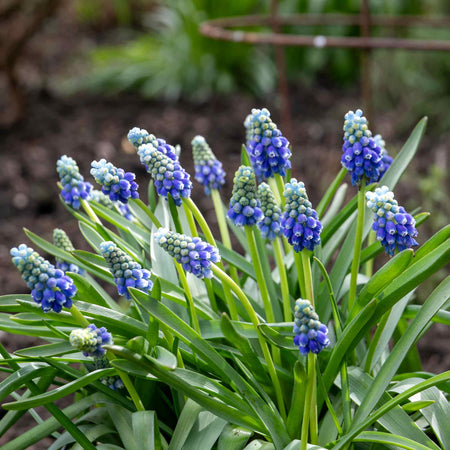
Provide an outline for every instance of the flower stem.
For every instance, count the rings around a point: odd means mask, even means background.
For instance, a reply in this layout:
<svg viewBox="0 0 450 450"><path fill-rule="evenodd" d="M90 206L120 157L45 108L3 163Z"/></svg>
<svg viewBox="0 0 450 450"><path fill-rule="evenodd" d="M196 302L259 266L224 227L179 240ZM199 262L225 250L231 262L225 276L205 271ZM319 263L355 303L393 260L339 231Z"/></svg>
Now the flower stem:
<svg viewBox="0 0 450 450"><path fill-rule="evenodd" d="M291 404L286 424L288 433L292 440L300 437L300 429L298 425L301 423L304 411L306 388L306 384L307 376L302 364L298 361L296 361L293 372L294 378L294 383Z"/></svg>
<svg viewBox="0 0 450 450"><path fill-rule="evenodd" d="M211 196L213 203L219 227L220 232L224 246L230 250L232 250L231 241L224 211L219 191L216 189L211 189ZM229 268L229 272L232 279L238 284L238 275L236 267L230 263Z"/></svg>
<svg viewBox="0 0 450 450"><path fill-rule="evenodd" d="M365 209L365 193L366 189L365 182L364 177L359 191L357 200L358 202L358 210L355 239L353 260L352 261L350 286L348 300L348 310L350 311L354 304L356 297L357 279L359 268L363 232Z"/></svg>
<svg viewBox="0 0 450 450"><path fill-rule="evenodd" d="M236 283L222 270L217 266L213 264L211 268L213 272L224 284L228 284L233 291L237 296L241 302L256 330L258 338L267 366L270 378L273 384L280 414L284 421L286 418L286 414L283 396L279 379L274 366L267 343L262 334L258 326L260 322L251 304L246 296L237 283Z"/></svg>
<svg viewBox="0 0 450 450"><path fill-rule="evenodd" d="M296 266L298 282L299 284L300 293L299 297L303 297L304 295L306 298L306 293L305 282L303 265L302 260L300 253L293 251L294 257L294 261Z"/></svg>
<svg viewBox="0 0 450 450"><path fill-rule="evenodd" d="M136 391L134 386L131 381L128 375L116 368L117 374L121 379L129 394L138 412L139 411L144 411L145 409L139 396ZM72 316L76 320L79 325L86 328L89 324L89 322L82 314L75 305L73 305L69 310ZM106 355L109 360L113 360L117 357L111 352L107 351Z"/></svg>
<svg viewBox="0 0 450 450"><path fill-rule="evenodd" d="M195 309L195 307L193 299L187 280L184 270L180 264L175 261L175 263L180 280L181 284L182 284L187 301L191 321L191 325L194 329L199 335L201 334L197 315Z"/></svg>
<svg viewBox="0 0 450 450"><path fill-rule="evenodd" d="M292 319L292 313L289 294L289 289L287 275L282 253L281 244L281 240L278 236L273 242L273 247L275 259L278 269L280 278L281 296L282 294L284 320L289 323Z"/></svg>
<svg viewBox="0 0 450 450"><path fill-rule="evenodd" d="M195 219L199 225L208 243L216 247L217 245L209 227L206 221L200 211L191 198L186 198L182 200L192 213ZM229 309L230 316L232 320L238 320L238 315L236 307L234 303L234 299L228 286L224 286L224 293L227 305ZM219 261L218 266L223 270L223 264Z"/></svg>
<svg viewBox="0 0 450 450"><path fill-rule="evenodd" d="M94 223L102 225L101 221L91 207L88 201L81 199L80 203L88 216Z"/></svg>
<svg viewBox="0 0 450 450"><path fill-rule="evenodd" d="M308 353L308 365L307 370L308 374L306 395L305 399L301 435L301 450L306 450L308 443L308 431L310 423L310 416L314 409L316 409L316 405L313 405L313 399L314 389L312 388L315 383L315 360L316 356L312 353ZM311 442L313 442L313 430L311 426Z"/></svg>
<svg viewBox="0 0 450 450"><path fill-rule="evenodd" d="M277 188L280 198L282 208L283 210L285 205L284 190L284 181L281 175L277 173L274 176Z"/></svg>
<svg viewBox="0 0 450 450"><path fill-rule="evenodd" d="M373 274L373 272L374 258L370 258L365 264L365 274L369 279ZM369 234L367 244L368 247L375 243L376 241L376 236L374 232L370 230Z"/></svg>

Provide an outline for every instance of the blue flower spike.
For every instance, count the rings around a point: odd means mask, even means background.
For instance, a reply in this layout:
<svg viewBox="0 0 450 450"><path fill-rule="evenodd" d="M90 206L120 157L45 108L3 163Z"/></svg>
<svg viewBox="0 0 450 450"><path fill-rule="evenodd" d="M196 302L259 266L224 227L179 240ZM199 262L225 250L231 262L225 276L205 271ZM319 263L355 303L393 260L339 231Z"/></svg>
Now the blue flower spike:
<svg viewBox="0 0 450 450"><path fill-rule="evenodd" d="M263 178L269 178L277 174L285 176L287 171L291 166L290 158L291 154L289 141L285 138L270 117L270 113L265 107L261 110L257 109L252 110L251 117L246 119L244 123L247 129L247 150L249 154L252 165L257 173L262 175Z"/></svg>
<svg viewBox="0 0 450 450"><path fill-rule="evenodd" d="M261 232L262 237L271 241L282 234L280 221L282 212L276 201L275 197L270 187L267 183L261 183L258 187L258 197L261 203L261 207L264 217L261 221L258 222L258 226Z"/></svg>
<svg viewBox="0 0 450 450"><path fill-rule="evenodd" d="M85 182L83 176L80 174L79 169L75 161L70 157L63 155L57 162L57 171L59 175L62 187L61 195L65 203L75 209L79 209L81 204L81 200L87 200L89 199L92 186L89 182Z"/></svg>
<svg viewBox="0 0 450 450"><path fill-rule="evenodd" d="M147 144L151 144L159 151L167 156L174 161L178 160L177 152L175 148L171 145L167 143L164 139L156 138L153 134L149 134L147 130L142 129L135 127L129 131L128 135L128 139L133 145L138 150L141 145Z"/></svg>
<svg viewBox="0 0 450 450"><path fill-rule="evenodd" d="M70 253L75 250L72 243L66 233L61 229L56 228L53 232L53 241L55 246L65 251ZM56 268L61 270L64 272L68 271L82 275L84 274L84 271L75 264L67 262L60 258L56 257Z"/></svg>
<svg viewBox="0 0 450 450"><path fill-rule="evenodd" d="M177 206L181 206L182 202L182 198L189 198L191 194L192 186L189 175L181 166L177 160L173 160L158 150L151 144L144 144L139 147L138 152L141 161L145 166L147 170L152 176L154 180L156 189L159 195L166 197L170 194Z"/></svg>
<svg viewBox="0 0 450 450"><path fill-rule="evenodd" d="M227 215L229 219L231 219L236 226L252 226L259 222L263 217L260 202L257 196L257 190L255 172L251 167L246 166L242 166L235 172L234 183L232 193L232 197L229 204L229 209Z"/></svg>
<svg viewBox="0 0 450 450"><path fill-rule="evenodd" d="M382 164L380 170L380 179L389 168L393 161L393 158L389 155L387 150L385 141L380 134L378 134L374 136L374 138L376 144L381 150Z"/></svg>
<svg viewBox="0 0 450 450"><path fill-rule="evenodd" d="M289 244L293 246L294 251L299 252L305 248L308 250L313 251L316 246L320 244L320 234L322 230L322 225L319 220L317 214L308 198L305 187L303 182L299 182L293 177L285 186L284 196L285 198L285 208L281 220L281 225L283 234L287 239Z"/></svg>
<svg viewBox="0 0 450 450"><path fill-rule="evenodd" d="M222 167L222 163L217 159L203 136L197 136L191 141L195 172L195 177L198 182L204 186L205 194L210 195L212 189L216 189L219 190L225 183L225 172Z"/></svg>
<svg viewBox="0 0 450 450"><path fill-rule="evenodd" d="M353 186L360 186L364 177L366 184L377 182L380 178L383 165L382 160L381 149L373 137L371 132L368 128L368 124L367 120L363 115L362 110L358 109L356 112L350 111L345 115L343 152L341 159L342 166L351 174L351 181Z"/></svg>
<svg viewBox="0 0 450 450"><path fill-rule="evenodd" d="M376 235L377 239L382 245L389 256L393 256L396 252L419 245L415 239L418 233L415 227L415 219L409 214L405 210L394 198L394 193L386 186L376 188L374 192L366 192L367 205L374 213L374 222L372 228Z"/></svg>
<svg viewBox="0 0 450 450"><path fill-rule="evenodd" d="M171 256L182 266L184 270L193 274L200 279L205 278L212 278L212 273L211 268L212 264L220 261L220 255L217 248L197 237L192 237L174 232L164 228L160 228L154 237L156 242Z"/></svg>
<svg viewBox="0 0 450 450"><path fill-rule="evenodd" d="M75 329L71 331L69 339L71 345L76 349L82 352L84 356L89 357L89 356L96 357L102 357L106 352L102 345L111 345L113 342L112 335L103 327L97 328L94 324L90 324L88 327L81 329Z"/></svg>
<svg viewBox="0 0 450 450"><path fill-rule="evenodd" d="M107 241L100 244L100 252L106 261L115 281L119 295L125 295L126 299L131 301L131 296L127 288L134 288L139 289L147 293L151 292L153 285L150 279L151 273L147 269L143 269L140 264L135 261L115 244L111 241Z"/></svg>
<svg viewBox="0 0 450 450"><path fill-rule="evenodd" d="M135 199L139 197L138 190L138 185L135 181L135 173L127 172L120 168L116 168L112 163L108 162L104 159L91 162L92 168L90 172L98 184L102 186L101 190L104 194L109 196L110 200L115 201L119 201L123 203L127 203L129 199Z"/></svg>
<svg viewBox="0 0 450 450"><path fill-rule="evenodd" d="M115 391L121 389L125 387L120 377L116 376L109 376L100 378L101 383L107 386L111 389ZM94 357L94 361L93 368L95 370L107 368L110 368L111 366L107 357L104 355L99 357Z"/></svg>
<svg viewBox="0 0 450 450"><path fill-rule="evenodd" d="M65 275L62 270L56 268L31 248L24 244L20 244L18 248L11 248L12 261L21 273L23 279L26 281L27 285L31 290L31 294L34 301L39 304L44 312L52 311L59 313L63 307L70 309L72 305L72 299L77 290L72 279Z"/></svg>
<svg viewBox="0 0 450 450"><path fill-rule="evenodd" d="M309 300L299 299L295 302L294 315L294 324L293 331L295 335L294 338L294 343L299 349L301 355L306 356L309 352L316 354L320 353L325 348L329 346L330 342L327 336L328 332L327 326L321 323L318 316Z"/></svg>

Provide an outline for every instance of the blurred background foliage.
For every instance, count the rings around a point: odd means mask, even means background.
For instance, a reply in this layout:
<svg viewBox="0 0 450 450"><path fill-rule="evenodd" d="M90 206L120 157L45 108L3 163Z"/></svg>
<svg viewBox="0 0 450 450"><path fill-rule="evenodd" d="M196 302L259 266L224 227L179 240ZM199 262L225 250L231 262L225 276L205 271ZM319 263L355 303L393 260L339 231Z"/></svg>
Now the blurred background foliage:
<svg viewBox="0 0 450 450"><path fill-rule="evenodd" d="M196 101L205 101L215 94L225 94L241 89L259 97L276 90L276 70L274 66L273 49L269 46L256 46L215 41L201 36L198 31L199 24L205 20L220 17L268 13L270 1L260 0L219 1L211 0L113 0L107 10L115 15L118 26L128 31L120 34L123 42L116 45L101 45L90 53L91 68L82 78L71 84L74 89L109 94L127 91L137 92L147 98L162 98L168 100L186 99ZM439 132L450 129L450 117L447 113L450 96L450 58L448 53L442 52L375 50L372 56L372 80L374 87L375 110L395 110L404 117L400 120L406 127L415 116L427 114L434 129ZM329 87L350 88L359 83L359 51L350 49L324 49L288 47L286 51L288 77L291 83L305 87L321 84ZM371 14L413 15L436 16L450 13L450 2L446 0L370 0ZM279 7L280 14L309 13L339 13L358 14L361 2L357 0L280 0ZM412 28L389 29L372 28L373 35L419 39L450 39L450 29ZM351 36L359 36L359 28L354 26L285 26L283 32L290 33ZM78 19L95 25L105 20L105 0L77 0ZM411 92L415 102L411 102Z"/></svg>

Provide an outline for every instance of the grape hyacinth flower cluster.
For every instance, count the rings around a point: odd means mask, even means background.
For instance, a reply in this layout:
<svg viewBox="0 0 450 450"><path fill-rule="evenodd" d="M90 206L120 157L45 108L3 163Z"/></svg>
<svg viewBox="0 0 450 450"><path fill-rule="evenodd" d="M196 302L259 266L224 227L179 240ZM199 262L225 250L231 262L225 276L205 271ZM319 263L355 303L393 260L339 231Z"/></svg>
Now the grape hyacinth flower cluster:
<svg viewBox="0 0 450 450"><path fill-rule="evenodd" d="M127 203L129 199L135 199L139 197L138 190L138 185L135 181L135 175L131 172L126 172L120 168L116 168L113 164L108 162L104 158L99 161L95 161L91 162L92 168L90 172L98 184L102 186L101 191L113 201L119 201L123 203Z"/></svg>
<svg viewBox="0 0 450 450"><path fill-rule="evenodd" d="M385 141L380 134L378 134L374 136L374 140L377 146L380 148L381 152L381 160L382 164L380 170L380 179L389 168L393 161L393 158L389 155L387 150L385 146L386 145Z"/></svg>
<svg viewBox="0 0 450 450"><path fill-rule="evenodd" d="M235 173L234 182L232 193L232 197L229 204L229 209L227 215L233 222L237 226L253 226L263 218L260 202L257 196L257 192L255 172L251 167L245 166L241 166Z"/></svg>
<svg viewBox="0 0 450 450"><path fill-rule="evenodd" d="M358 109L356 112L350 111L345 115L343 154L341 158L342 165L351 175L351 181L354 186L360 186L364 177L367 185L380 179L380 172L382 169L382 163L381 150L372 136L372 134L368 127L367 119L363 115L362 110Z"/></svg>
<svg viewBox="0 0 450 450"><path fill-rule="evenodd" d="M69 253L75 250L69 238L65 232L61 229L56 228L53 232L53 241L55 246ZM84 274L84 271L75 264L67 262L60 258L56 257L56 268L61 270L64 272L68 271L82 275Z"/></svg>
<svg viewBox="0 0 450 450"><path fill-rule="evenodd" d="M12 260L14 264L22 274L22 278L26 281L27 285L31 290L31 294L34 301L39 304L44 312L48 312L52 310L57 313L61 311L63 307L67 308L71 308L72 304L72 299L77 290L72 279L65 275L63 271L54 267L51 263L47 261L31 248L24 244L20 244L18 248L11 249Z"/></svg>
<svg viewBox="0 0 450 450"><path fill-rule="evenodd" d="M374 192L366 192L367 205L374 213L374 222L372 228L376 235L377 239L383 246L388 255L393 256L396 250L400 251L418 245L417 241L414 239L418 233L415 227L415 219L400 206L394 198L394 193L386 186L376 188Z"/></svg>
<svg viewBox="0 0 450 450"><path fill-rule="evenodd" d="M100 382L115 391L124 388L124 385L120 377L114 376L109 376L107 377L103 377L99 379ZM90 370L90 371L99 369L110 368L111 366L107 357L103 355L104 356L94 357L93 364L86 364Z"/></svg>
<svg viewBox="0 0 450 450"><path fill-rule="evenodd" d="M132 143L134 147L138 150L141 145L146 144L151 144L159 151L174 161L178 160L177 152L175 148L171 145L167 144L165 140L160 138L156 138L153 134L149 134L145 129L141 129L136 126L129 131L128 136L128 140Z"/></svg>
<svg viewBox="0 0 450 450"><path fill-rule="evenodd" d="M63 155L57 162L57 171L59 175L62 187L61 195L65 203L75 209L79 209L81 204L81 200L88 200L91 192L92 186L89 182L85 182L74 159L65 155Z"/></svg>
<svg viewBox="0 0 450 450"><path fill-rule="evenodd" d="M81 329L75 329L71 331L69 339L72 346L83 353L84 356L101 357L106 354L106 350L101 347L104 345L110 345L113 343L112 336L104 327L97 328L94 324L90 324L88 327Z"/></svg>
<svg viewBox="0 0 450 450"><path fill-rule="evenodd" d="M192 237L174 232L164 228L160 228L154 237L156 242L171 256L182 266L184 270L193 274L199 278L212 278L212 273L211 269L212 263L220 262L220 255L217 248L197 237Z"/></svg>
<svg viewBox="0 0 450 450"><path fill-rule="evenodd" d="M204 186L205 192L206 195L210 195L212 189L220 189L225 183L225 172L222 167L222 163L217 159L203 136L197 136L191 141L194 163L195 173L195 177L198 182Z"/></svg>
<svg viewBox="0 0 450 450"><path fill-rule="evenodd" d="M262 175L263 178L268 178L278 174L285 176L287 171L291 166L290 158L291 154L289 147L289 142L282 134L270 117L270 113L265 107L261 110L253 108L250 119L246 121L248 127L250 138L247 143L247 150L249 154L252 165L257 173Z"/></svg>
<svg viewBox="0 0 450 450"><path fill-rule="evenodd" d="M285 198L285 208L281 220L281 225L283 234L287 239L289 244L293 246L295 252L300 252L305 248L311 251L320 243L320 234L322 230L322 225L319 220L317 214L308 198L305 187L303 182L299 182L293 177L285 186L284 196Z"/></svg>
<svg viewBox="0 0 450 450"><path fill-rule="evenodd" d="M140 264L135 261L111 241L107 241L100 244L100 251L105 259L112 274L118 290L119 295L125 295L127 300L131 300L131 296L128 291L128 288L137 288L147 293L151 291L153 284L150 279L151 274L149 270L142 268Z"/></svg>
<svg viewBox="0 0 450 450"><path fill-rule="evenodd" d="M280 221L282 212L280 208L277 204L273 193L270 187L267 183L261 183L258 187L258 197L260 201L262 211L264 216L262 220L258 222L258 226L261 232L262 237L272 242L276 237L281 235L281 225Z"/></svg>
<svg viewBox="0 0 450 450"><path fill-rule="evenodd" d="M139 147L138 152L140 159L154 179L156 189L159 195L166 197L170 194L177 206L182 205L182 198L189 198L191 193L192 187L189 174L183 169L177 160L173 160L158 150L151 144L144 144Z"/></svg>
<svg viewBox="0 0 450 450"><path fill-rule="evenodd" d="M326 326L320 322L319 318L309 300L299 299L295 302L294 317L294 324L293 331L295 335L294 338L294 343L299 349L301 355L306 356L309 352L316 354L320 353L324 348L328 347L330 342L327 336L328 330Z"/></svg>

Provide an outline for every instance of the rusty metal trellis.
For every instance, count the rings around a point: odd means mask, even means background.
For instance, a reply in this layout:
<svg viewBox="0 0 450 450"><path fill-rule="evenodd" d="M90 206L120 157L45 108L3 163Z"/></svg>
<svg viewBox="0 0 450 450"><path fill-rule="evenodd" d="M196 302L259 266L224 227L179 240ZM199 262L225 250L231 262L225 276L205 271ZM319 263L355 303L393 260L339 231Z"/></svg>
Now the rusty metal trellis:
<svg viewBox="0 0 450 450"><path fill-rule="evenodd" d="M361 86L363 102L368 116L372 118L370 67L370 55L372 49L393 49L439 51L450 51L450 40L427 40L395 38L371 37L371 27L375 26L392 28L403 27L434 27L450 28L450 17L442 16L437 17L413 16L371 15L369 4L369 0L362 0L360 14L296 14L287 16L278 14L278 0L271 0L270 15L250 15L237 17L221 18L203 22L200 27L200 31L204 36L218 40L256 44L270 44L275 46L276 56L279 78L279 93L281 100L281 118L287 135L292 136L291 118L283 46L296 46L322 48L351 48L360 49L362 53L361 62ZM298 26L325 25L323 26L351 25L360 27L360 36L354 37L291 34L283 34L280 28L285 25ZM258 32L244 31L237 28L251 26L266 26L271 27L272 32Z"/></svg>

